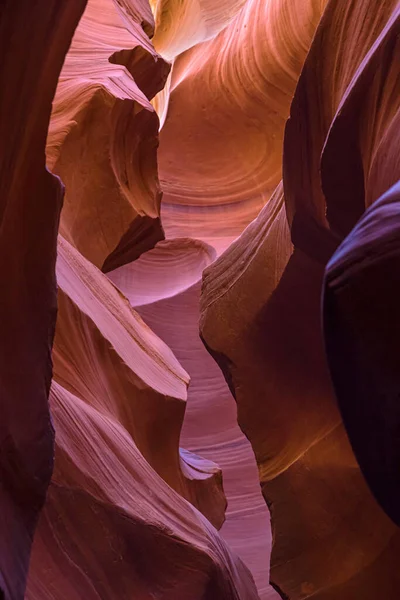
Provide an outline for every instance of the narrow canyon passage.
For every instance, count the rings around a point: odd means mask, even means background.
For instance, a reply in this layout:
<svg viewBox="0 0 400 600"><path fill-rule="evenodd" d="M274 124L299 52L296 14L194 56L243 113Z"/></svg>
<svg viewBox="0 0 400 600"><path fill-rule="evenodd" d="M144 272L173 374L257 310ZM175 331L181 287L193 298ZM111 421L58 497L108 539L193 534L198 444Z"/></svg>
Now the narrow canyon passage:
<svg viewBox="0 0 400 600"><path fill-rule="evenodd" d="M2 0L0 10L0 599L6 600L398 600L400 596L400 350L400 0Z"/></svg>
<svg viewBox="0 0 400 600"><path fill-rule="evenodd" d="M261 599L278 598L268 584L271 541L269 514L261 493L255 459L250 445L238 427L235 403L219 368L205 349L199 337L199 306L200 282L178 296L146 306L137 307L138 312L151 327L173 350L178 359L191 376L186 411L180 442L181 446L215 462L222 470L224 489L228 503L225 522L220 533L231 547L243 560L252 572Z"/></svg>

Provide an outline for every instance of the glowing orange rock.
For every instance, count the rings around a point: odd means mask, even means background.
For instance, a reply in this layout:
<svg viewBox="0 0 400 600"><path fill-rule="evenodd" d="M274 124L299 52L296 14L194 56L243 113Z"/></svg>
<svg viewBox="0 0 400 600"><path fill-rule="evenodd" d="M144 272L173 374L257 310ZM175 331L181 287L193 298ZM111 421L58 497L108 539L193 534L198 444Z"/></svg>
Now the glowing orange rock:
<svg viewBox="0 0 400 600"><path fill-rule="evenodd" d="M124 234L129 235L133 221L145 216L158 219L161 195L157 174L158 118L149 100L163 86L170 67L158 56L141 24L147 23L146 29L151 33L152 17L148 4L140 3L139 9L134 2L118 3L113 0L89 0L87 8L77 29L60 77L55 98L47 143L47 165L61 177L66 186L66 194L60 229L61 233L87 257L99 267L116 248ZM157 238L162 239L161 226L158 220L153 224L159 231Z"/></svg>
<svg viewBox="0 0 400 600"><path fill-rule="evenodd" d="M284 184L238 241L205 273L201 329L208 346L223 369L238 402L238 420L255 449L264 496L271 510L274 543L271 564L271 577L284 597L328 600L362 598L372 599L381 594L395 600L400 580L390 555L399 545L399 533L375 501L362 476L338 412L326 362L320 315L323 278L326 262L368 204L377 198L375 185L381 192L398 177L395 130L399 108L398 79L398 3L329 2L317 31L298 84L285 134ZM336 367L336 376L344 402L346 384ZM356 420L344 421L356 437Z"/></svg>
<svg viewBox="0 0 400 600"><path fill-rule="evenodd" d="M167 237L191 236L215 245L222 250L241 233L246 225L253 220L274 191L282 176L282 146L284 129L294 91L316 27L326 2L322 0L301 0L295 3L289 0L249 0L221 32L212 39L185 52L175 59L171 73L168 92L157 106L163 126L160 133L159 173L164 195L162 207L163 222ZM164 40L169 31L169 17L167 13L165 29L161 18L154 40L156 49L170 58ZM174 6L182 6L196 18L196 7L211 6L209 2L170 3ZM205 21L213 23L213 13ZM226 2L217 3L222 10ZM176 38L171 35L172 49Z"/></svg>

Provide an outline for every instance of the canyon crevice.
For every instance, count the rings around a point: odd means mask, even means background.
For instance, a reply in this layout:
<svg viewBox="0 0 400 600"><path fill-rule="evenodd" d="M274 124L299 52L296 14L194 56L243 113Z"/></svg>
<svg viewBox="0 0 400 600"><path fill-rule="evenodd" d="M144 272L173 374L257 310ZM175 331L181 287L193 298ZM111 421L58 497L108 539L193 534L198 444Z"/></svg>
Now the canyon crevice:
<svg viewBox="0 0 400 600"><path fill-rule="evenodd" d="M0 597L6 600L317 600L397 600L400 592L397 558L400 547L400 367L398 359L400 271L400 5L398 0L4 0L0 8L0 321Z"/></svg>

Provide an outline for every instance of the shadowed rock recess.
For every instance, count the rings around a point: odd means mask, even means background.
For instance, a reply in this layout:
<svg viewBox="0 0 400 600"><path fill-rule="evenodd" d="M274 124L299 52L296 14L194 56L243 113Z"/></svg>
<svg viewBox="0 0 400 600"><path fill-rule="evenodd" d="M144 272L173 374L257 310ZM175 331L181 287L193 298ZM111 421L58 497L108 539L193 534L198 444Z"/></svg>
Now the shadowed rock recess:
<svg viewBox="0 0 400 600"><path fill-rule="evenodd" d="M0 596L1 600L396 600L400 599L400 86L400 2L396 0L3 0L0 4Z"/></svg>

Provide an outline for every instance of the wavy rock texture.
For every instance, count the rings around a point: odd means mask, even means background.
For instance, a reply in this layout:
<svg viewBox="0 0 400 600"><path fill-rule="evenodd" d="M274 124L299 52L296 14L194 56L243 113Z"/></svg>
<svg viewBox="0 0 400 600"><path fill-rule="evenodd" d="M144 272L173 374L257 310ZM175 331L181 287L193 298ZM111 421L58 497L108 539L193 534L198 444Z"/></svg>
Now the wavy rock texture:
<svg viewBox="0 0 400 600"><path fill-rule="evenodd" d="M132 260L132 250L136 243L135 231L142 226L136 222L147 216L156 220L153 226L158 240L163 238L159 217L161 193L157 175L158 118L148 99L162 88L169 71L167 63L158 56L140 23L145 23L150 33L153 27L153 19L148 3L119 2L112 0L89 0L86 11L77 29L61 73L53 106L52 118L47 141L47 161L50 168L61 177L67 188L60 229L61 233L97 266L101 266L111 253L122 255L117 247L124 233L125 258ZM128 256L126 246L131 248ZM150 243L144 250L153 247Z"/></svg>
<svg viewBox="0 0 400 600"><path fill-rule="evenodd" d="M84 0L71 3L65 0L34 3L22 0L17 2L5 0L0 9L0 74L1 86L0 109L1 146L0 161L0 265L2 281L0 299L1 336L0 346L0 595L7 600L23 597L33 534L40 510L43 504L53 468L54 431L50 419L47 399L52 375L51 349L56 317L56 296L55 265L57 232L63 193L61 182L46 170L44 150L52 99L61 67L75 28L85 5ZM25 25L29 22L29 36Z"/></svg>
<svg viewBox="0 0 400 600"><path fill-rule="evenodd" d="M172 61L176 57L194 46L213 38L221 31L229 25L240 10L246 4L246 0L236 0L230 1L224 0L218 3L214 3L209 0L197 0L193 2L186 0L151 0L150 4L155 15L156 28L153 42L163 56Z"/></svg>
<svg viewBox="0 0 400 600"><path fill-rule="evenodd" d="M281 157L284 126L299 75L325 2L320 0L301 0L294 5L288 0L250 0L215 38L189 50L175 59L170 79L168 94L157 107L163 123L163 106L168 105L168 116L160 133L159 174L164 193L162 212L166 234L170 236L188 236L201 239L223 250L257 214L281 179ZM167 23L155 37L155 47L165 53L167 42L172 54L177 39ZM204 20L214 28L218 25L217 9L211 10L211 2L173 3L181 7L201 6ZM187 20L182 17L182 27L188 26Z"/></svg>
<svg viewBox="0 0 400 600"><path fill-rule="evenodd" d="M149 598L159 596L168 599L204 598L255 599L257 594L248 572L229 552L210 523L160 479L141 455L127 431L113 419L82 401L55 382L52 389L51 406L57 432L57 445L55 471L35 540L27 598L34 598L121 598Z"/></svg>
<svg viewBox="0 0 400 600"><path fill-rule="evenodd" d="M27 594L27 598L81 598L83 593L90 598L150 598L157 594L165 598L214 598L251 599L257 596L250 574L240 561L233 556L210 523L181 497L186 498L201 509L211 521L220 526L224 517L225 499L221 491L219 471L214 464L186 451L178 452L179 433L183 417L188 377L170 350L143 322L120 293L97 268L82 257L78 251L60 237L58 252L59 313L54 348L54 378L51 397L51 405L56 431L56 452L55 471L35 539Z"/></svg>
<svg viewBox="0 0 400 600"><path fill-rule="evenodd" d="M398 50L399 8L397 2L329 2L321 20L296 90L285 134L283 169L284 181L254 223L204 275L201 330L209 349L223 370L238 403L238 418L255 451L264 495L271 511L274 540L270 575L284 597L330 599L376 598L382 594L393 599L398 596L399 578L391 556L399 542L397 530L377 504L366 485L345 434L328 373L320 321L320 302L325 266L341 239L349 232L366 207L399 178L398 139L394 134L399 112L399 57ZM357 238L363 230L360 224L328 267L327 278L326 322L329 359L345 423L364 472L388 514L397 519L393 469L397 446L382 443L385 429L359 413L365 406L372 406L370 397L362 395L355 368L351 374L350 347L339 357L346 341L364 348L371 365L374 342L374 327L385 330L385 321L371 318L369 340L362 333L362 316L355 317L355 304L361 296L362 263L347 276L352 283L341 288L351 256L364 256L368 266L375 246ZM381 419L387 418L388 434L396 421L382 405ZM379 458L388 461L377 480ZM373 431L378 447L367 449ZM383 337L379 346L389 352L389 345ZM338 330L331 320L331 309L338 324ZM378 491L378 481L387 481ZM352 360L361 368L353 351Z"/></svg>
<svg viewBox="0 0 400 600"><path fill-rule="evenodd" d="M210 246L198 240L180 238L171 240L161 241L154 248L143 255L140 259L113 271L108 275L111 280L127 297L132 306L136 307L151 304L161 300L174 297L194 286L201 278L203 270L216 258L215 250Z"/></svg>
<svg viewBox="0 0 400 600"><path fill-rule="evenodd" d="M107 0L31 2L6 0L0 9L1 151L0 251L3 281L1 300L0 594L8 600L121 600L261 600L285 598L292 600L397 600L400 581L397 558L400 549L399 464L398 297L400 60L398 0Z"/></svg>
<svg viewBox="0 0 400 600"><path fill-rule="evenodd" d="M263 3L248 3L244 10L225 15L227 28L213 40L180 56L176 60L165 91L154 102L163 124L159 154L161 181L164 192L162 218L167 237L172 239L189 234L210 243L219 252L247 225L268 197L280 176L279 158L285 120L288 115L290 100L324 3L306 2L291 16L287 4L266 7ZM252 569L262 599L273 594L267 583L269 545L267 512L260 501L251 451L236 425L236 414L226 386L197 339L198 307L198 284L189 289L186 273L193 277L188 265L180 265L181 275L170 272L164 254L164 266L156 267L157 254L152 251L145 258L110 274L112 280L122 289L150 326L167 342L190 373L192 379L183 436L185 446L215 461L222 466L228 505L227 521L222 533ZM205 31L192 3L158 3L156 11L156 33L153 41L157 51L170 60L183 50L193 46L193 40L203 41L217 34L220 26L211 5L202 4L199 8L209 28ZM231 194L232 177L246 153L251 159L251 165L237 174L242 186L240 193ZM263 34L261 47L247 47L262 28L263 19L270 23L270 41ZM182 197L169 201L172 178ZM264 162L266 154L270 157L261 177L251 172ZM261 138L262 153L247 150ZM289 31L285 36L288 46L281 39L288 20ZM231 145L242 146L239 157ZM239 61L244 69L238 74L235 67ZM278 86L283 103L275 99ZM238 27L244 33L238 41L236 34ZM188 287L179 293L174 284ZM285 51L279 56L279 43ZM268 114L263 109L272 104ZM236 488L239 478L243 487ZM246 543L241 537L246 530ZM144 282L151 277L155 283ZM224 61L215 60L221 54ZM175 104L182 107L174 112ZM228 86L229 96L223 93ZM254 190L251 184L259 182Z"/></svg>
<svg viewBox="0 0 400 600"><path fill-rule="evenodd" d="M59 308L54 350L54 380L116 419L129 433L148 462L171 486L198 506L216 527L220 527L224 519L225 501L221 488L220 473L216 465L204 463L187 453L179 454L179 436L185 408L186 390L189 379L169 349L148 329L106 277L60 237L58 257L57 276L60 289Z"/></svg>
<svg viewBox="0 0 400 600"><path fill-rule="evenodd" d="M166 345L141 320L122 295L96 267L115 268L143 254L144 274L157 264L157 250L145 252L164 236L158 215L160 195L156 175L155 155L158 120L147 98L158 91L167 68L137 24L141 13L133 15L127 4L90 2L78 27L59 80L47 143L47 160L52 169L63 177L67 190L59 237L57 270L59 311L53 357L55 369L50 403L56 432L55 469L35 539L27 592L27 598L65 598L82 597L109 598L161 596L165 598L257 598L257 594L249 572L232 553L209 522L193 506L198 507L217 528L224 521L226 501L222 490L221 471L213 462L178 447L189 378ZM151 279L142 281L142 298L168 297L198 281L203 267L215 257L214 250L199 242L182 246L181 254L188 263L189 279L175 287L170 278L160 278L155 290L150 287ZM168 253L171 278L173 274L179 240L160 244ZM150 50L162 69L155 72L145 54ZM128 203L134 209L125 223L120 217ZM158 557L151 569L147 564L150 555ZM136 43L138 51L125 50ZM170 293L165 286L169 280L172 285ZM106 248L105 240L116 239ZM149 116L137 106L141 102Z"/></svg>
<svg viewBox="0 0 400 600"><path fill-rule="evenodd" d="M268 536L269 519L257 482L257 471L251 448L238 427L234 401L218 368L206 351L198 335L199 303L201 270L215 258L215 253L209 246L196 240L184 239L168 242L162 242L152 251L135 262L110 273L110 278L125 292L131 303L151 327L170 347L191 376L181 442L185 447L215 462L222 468L224 489L228 499L228 508L224 525L221 531L222 536L251 569L261 599L270 597L272 592L268 585L268 571L270 540ZM152 274L158 286L150 285L145 272ZM159 292L161 282L164 289L163 297Z"/></svg>

